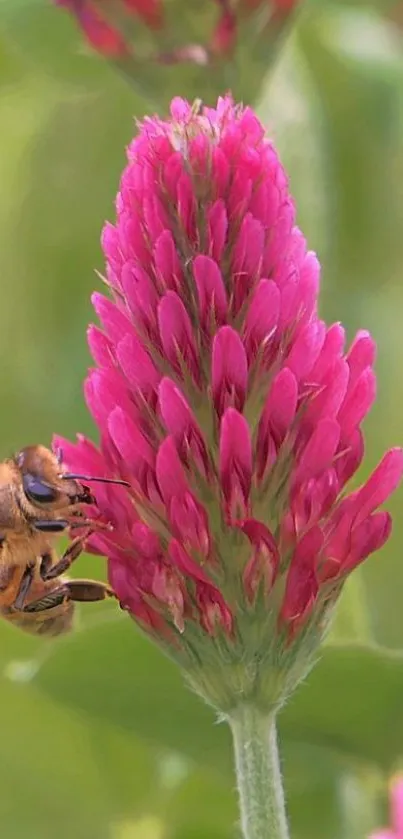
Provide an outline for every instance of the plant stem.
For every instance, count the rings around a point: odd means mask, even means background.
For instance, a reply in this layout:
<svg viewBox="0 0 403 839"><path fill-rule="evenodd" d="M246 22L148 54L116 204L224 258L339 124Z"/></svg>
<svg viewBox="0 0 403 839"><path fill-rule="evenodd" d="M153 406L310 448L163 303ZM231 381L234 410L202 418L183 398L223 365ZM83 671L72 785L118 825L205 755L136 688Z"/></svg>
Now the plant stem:
<svg viewBox="0 0 403 839"><path fill-rule="evenodd" d="M240 803L242 832L244 839L285 839L289 836L285 808L277 745L276 723L274 715L263 715L261 711L250 705L239 706L231 715L229 721L233 735L237 781Z"/></svg>

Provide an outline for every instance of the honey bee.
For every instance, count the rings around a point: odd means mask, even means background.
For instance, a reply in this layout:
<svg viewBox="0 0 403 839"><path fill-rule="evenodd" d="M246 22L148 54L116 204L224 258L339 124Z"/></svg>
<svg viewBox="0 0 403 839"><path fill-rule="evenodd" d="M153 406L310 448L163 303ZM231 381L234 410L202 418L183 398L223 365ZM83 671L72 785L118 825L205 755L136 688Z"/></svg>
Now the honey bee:
<svg viewBox="0 0 403 839"><path fill-rule="evenodd" d="M98 527L107 528L106 524L85 517L81 505L97 503L86 482L98 481L129 486L126 481L108 478L82 476L69 473L63 468L61 452L55 453L41 445L27 446L13 457L0 462L0 616L33 634L57 635L67 632L71 627L76 602L97 601L116 596L108 585L100 581L68 578L63 576L80 554L90 533ZM72 540L60 558L53 543L61 532L75 528L85 529L83 533Z"/></svg>

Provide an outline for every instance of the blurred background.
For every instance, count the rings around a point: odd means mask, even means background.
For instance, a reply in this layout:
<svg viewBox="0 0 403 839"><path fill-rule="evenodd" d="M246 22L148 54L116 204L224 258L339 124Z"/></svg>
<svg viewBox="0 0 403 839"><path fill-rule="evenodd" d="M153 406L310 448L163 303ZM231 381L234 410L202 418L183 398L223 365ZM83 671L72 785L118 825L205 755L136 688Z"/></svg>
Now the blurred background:
<svg viewBox="0 0 403 839"><path fill-rule="evenodd" d="M96 436L82 397L82 382L90 361L86 345L86 327L93 317L89 297L101 284L94 271L104 269L98 238L105 218L113 219L118 179L125 162L124 149L135 129L133 118L167 104L167 87L156 92L145 70L144 81L154 91L151 105L140 75L133 88L105 60L89 51L70 17L47 0L0 0L0 226L1 296L0 362L1 380L0 457L34 441L49 445L53 431L72 438L77 431ZM4 623L0 627L0 830L5 839L231 839L236 836L236 805L229 738L207 708L183 688L180 674L111 606L100 604L80 610L78 631L65 641L37 642ZM403 2L306 0L296 26L284 42L274 68L267 48L267 78L263 83L265 51L259 55L259 84L252 95L288 169L298 208L298 222L322 261L322 316L345 323L350 340L358 328L369 328L378 342L378 400L366 425L367 457L360 478L372 469L386 448L403 442ZM403 494L400 490L390 504L395 520L393 539L349 581L323 659L284 712L281 731L284 773L294 838L359 839L386 818L383 783L403 758ZM83 557L75 573L103 577L103 559ZM200 70L192 83L205 99L210 86ZM229 73L224 86L238 90Z"/></svg>

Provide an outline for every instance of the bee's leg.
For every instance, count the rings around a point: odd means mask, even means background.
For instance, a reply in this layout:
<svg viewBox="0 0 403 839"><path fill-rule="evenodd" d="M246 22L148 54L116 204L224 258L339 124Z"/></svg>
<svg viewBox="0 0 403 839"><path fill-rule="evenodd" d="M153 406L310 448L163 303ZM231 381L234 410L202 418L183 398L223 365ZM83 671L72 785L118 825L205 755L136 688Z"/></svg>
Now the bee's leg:
<svg viewBox="0 0 403 839"><path fill-rule="evenodd" d="M52 567L56 566L58 562L58 558L54 563L54 556L58 555L49 551L41 556L41 560L39 570L40 576L42 580L47 579L47 575L49 571Z"/></svg>
<svg viewBox="0 0 403 839"><path fill-rule="evenodd" d="M76 602L92 602L101 601L109 597L117 597L112 589L106 584L99 581L83 579L76 579L74 580L66 580L57 588L48 592L43 596L33 601L31 601L21 610L28 613L46 611L54 607L59 606L65 601L70 600Z"/></svg>
<svg viewBox="0 0 403 839"><path fill-rule="evenodd" d="M87 538L88 534L84 534L86 535L78 537L71 542L62 556L57 562L53 564L52 554L48 553L43 555L41 559L40 570L40 575L43 581L54 579L61 575L70 568L71 565L78 557L82 553L85 539Z"/></svg>
<svg viewBox="0 0 403 839"><path fill-rule="evenodd" d="M106 584L100 581L84 579L67 580L65 584L69 598L74 601L79 602L101 601L109 597L116 597L114 591Z"/></svg>
<svg viewBox="0 0 403 839"><path fill-rule="evenodd" d="M69 598L69 593L66 585L62 584L57 588L48 592L43 596L27 603L21 611L24 613L28 613L46 611L56 606L60 606L65 601Z"/></svg>
<svg viewBox="0 0 403 839"><path fill-rule="evenodd" d="M25 600L30 589L33 581L35 570L35 565L28 565L25 569L21 578L19 588L14 601L12 605L16 610L22 610L24 606Z"/></svg>

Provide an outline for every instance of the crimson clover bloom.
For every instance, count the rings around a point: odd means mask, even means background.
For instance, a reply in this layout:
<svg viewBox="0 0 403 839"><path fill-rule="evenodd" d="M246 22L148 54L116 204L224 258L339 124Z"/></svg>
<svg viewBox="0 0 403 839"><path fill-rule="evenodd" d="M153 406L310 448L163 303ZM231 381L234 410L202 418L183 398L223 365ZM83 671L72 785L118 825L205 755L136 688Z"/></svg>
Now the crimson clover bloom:
<svg viewBox="0 0 403 839"><path fill-rule="evenodd" d="M102 327L89 326L88 341L95 363L85 384L86 401L101 434L99 448L80 435L76 444L57 438L70 469L129 480L132 489L106 485L96 487L99 514L115 528L91 535L90 549L108 557L109 582L134 620L191 672L200 691L225 712L240 694L273 704L280 701L308 669L349 572L385 543L391 531L391 515L378 509L398 485L403 469L402 450L390 449L365 484L348 494L345 487L362 462L364 447L361 425L375 398L374 342L369 333L360 330L346 352L344 329L338 322L328 327L318 315L319 264L295 222L295 207L279 157L252 110L235 105L228 95L213 108L193 106L178 98L171 102L171 119L146 118L128 149L128 160L116 202L117 223L105 225L102 238L109 297L96 292L91 299Z"/></svg>
<svg viewBox="0 0 403 839"><path fill-rule="evenodd" d="M403 839L403 775L399 775L392 779L390 786L390 801L391 823L391 827L377 830L371 835L370 839Z"/></svg>

